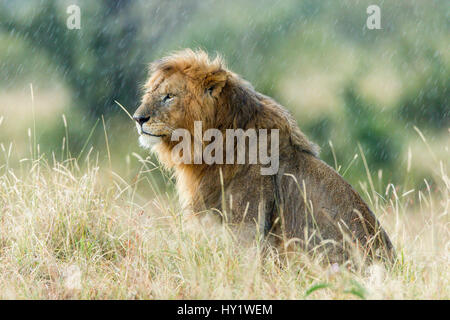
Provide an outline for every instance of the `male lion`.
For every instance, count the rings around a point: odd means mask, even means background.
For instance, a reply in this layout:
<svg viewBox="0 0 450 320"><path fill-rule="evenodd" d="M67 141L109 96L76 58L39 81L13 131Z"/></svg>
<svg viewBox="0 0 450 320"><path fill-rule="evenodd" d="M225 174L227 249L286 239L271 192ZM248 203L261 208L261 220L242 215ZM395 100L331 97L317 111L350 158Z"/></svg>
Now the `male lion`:
<svg viewBox="0 0 450 320"><path fill-rule="evenodd" d="M369 259L378 258L389 260L393 259L393 247L390 240L367 205L353 188L334 170L318 158L318 149L300 130L290 113L274 100L254 90L252 86L237 75L225 68L220 56L211 61L205 52L186 49L152 63L141 104L134 115L140 136L140 144L156 152L161 163L168 168L173 168L177 182L177 188L184 207L194 212L216 212L232 224L256 224L258 231L277 245L284 244L285 249L289 247L286 241L297 243L308 251L320 247L319 252L325 252L329 262L342 262L350 258L350 252L355 248L361 249ZM201 121L203 130L215 128L223 132L227 129L279 129L279 171L272 175L261 175L261 164L197 164L173 162L171 151L179 141L170 141L175 129L184 128L194 136L194 121Z"/></svg>

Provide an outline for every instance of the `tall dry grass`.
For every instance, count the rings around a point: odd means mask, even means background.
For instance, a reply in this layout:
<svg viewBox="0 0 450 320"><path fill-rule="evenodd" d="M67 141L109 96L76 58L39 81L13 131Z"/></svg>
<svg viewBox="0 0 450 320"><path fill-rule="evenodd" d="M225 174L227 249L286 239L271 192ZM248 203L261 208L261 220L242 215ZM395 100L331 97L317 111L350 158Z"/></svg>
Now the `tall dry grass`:
<svg viewBox="0 0 450 320"><path fill-rule="evenodd" d="M323 265L303 252L285 263L280 264L278 255L273 251L262 259L259 241L243 246L226 226L191 226L183 218L175 196L160 191L150 172L158 169L156 165L136 154L130 155L140 169L136 177L128 179L113 171L109 165L104 166L99 163L96 149L85 150L82 157L72 157L67 149L68 136L64 138L62 158L41 155L32 128L29 132L29 157L12 164L11 156L14 145L1 144L0 181L0 299L7 299L203 299L446 299L450 298L449 281L449 224L450 182L447 174L448 159L439 159L430 149L430 158L435 162L434 185L425 180L427 189L420 190L391 185L375 187L377 178L368 173L368 179L360 185L372 207L392 238L397 250L398 260L390 269L376 264L369 268L350 272L344 267ZM138 187L145 183L152 192L141 194ZM425 150L427 145L425 137L419 132ZM405 169L406 175L412 164L408 162Z"/></svg>

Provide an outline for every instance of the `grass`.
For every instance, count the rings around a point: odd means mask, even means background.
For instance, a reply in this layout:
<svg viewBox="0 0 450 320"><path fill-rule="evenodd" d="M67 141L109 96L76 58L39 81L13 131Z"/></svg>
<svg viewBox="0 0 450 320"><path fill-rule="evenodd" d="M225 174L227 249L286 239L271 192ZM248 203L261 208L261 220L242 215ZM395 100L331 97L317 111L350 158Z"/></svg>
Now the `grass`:
<svg viewBox="0 0 450 320"><path fill-rule="evenodd" d="M437 158L435 184L424 190L405 190L400 186L387 185L384 192L376 191L372 179L360 186L394 242L399 258L395 265L388 269L381 265L374 265L367 269L350 272L345 268L335 265L326 267L301 251L284 264L280 264L280 257L273 251L262 259L260 246L256 241L243 246L227 226L205 226L183 218L175 196L161 191L151 177L151 171L159 169L155 164L134 154L135 165L140 168L135 177L128 179L112 171L109 165L102 167L92 149L82 157L70 157L70 152L66 149L67 158L58 160L54 156L46 157L39 154L39 147L30 149L30 158L21 160L17 166L10 165L11 148L1 144L4 159L0 165L0 299L297 299L449 299L449 220L448 215L450 185L446 170L447 163ZM143 184L153 191L144 194L140 191Z"/></svg>

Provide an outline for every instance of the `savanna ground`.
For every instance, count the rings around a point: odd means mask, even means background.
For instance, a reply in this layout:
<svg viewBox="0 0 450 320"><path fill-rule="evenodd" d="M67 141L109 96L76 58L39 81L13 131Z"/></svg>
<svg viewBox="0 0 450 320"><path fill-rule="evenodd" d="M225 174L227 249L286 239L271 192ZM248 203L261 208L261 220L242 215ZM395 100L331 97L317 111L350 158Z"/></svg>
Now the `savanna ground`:
<svg viewBox="0 0 450 320"><path fill-rule="evenodd" d="M450 181L447 174L449 154L447 143L432 147L420 130L416 130L418 148L410 149L405 166L397 169L405 175L405 185L415 161L427 161L427 166L433 168L430 175L431 185L425 178L422 189L382 183L382 172L369 172L355 187L363 194L389 234L397 250L398 260L391 269L377 264L369 268L349 270L343 266L327 267L302 251L283 264L274 251L263 259L258 242L244 248L226 226L190 228L182 218L170 176L165 172L157 182L152 174L159 169L153 158L147 158L145 152L119 155L111 152L113 126L109 127L100 119L97 129L104 131L103 140L91 146L87 141L79 153L71 154L69 128L73 119L50 117L65 111L51 108L60 104L57 94L50 99L42 92L37 93L35 99L32 87L25 88L9 104L21 104L25 109L3 108L0 117L1 152L0 173L0 299L302 299L449 299L449 262L450 238L449 225ZM61 138L61 148L44 155L36 138L50 121L60 121L66 132ZM342 175L352 170L351 164L340 167L337 159L337 165ZM365 161L361 152L355 161ZM1 97L7 106L8 94ZM60 99L65 100L64 91L60 91ZM5 137L9 137L11 142L5 143Z"/></svg>

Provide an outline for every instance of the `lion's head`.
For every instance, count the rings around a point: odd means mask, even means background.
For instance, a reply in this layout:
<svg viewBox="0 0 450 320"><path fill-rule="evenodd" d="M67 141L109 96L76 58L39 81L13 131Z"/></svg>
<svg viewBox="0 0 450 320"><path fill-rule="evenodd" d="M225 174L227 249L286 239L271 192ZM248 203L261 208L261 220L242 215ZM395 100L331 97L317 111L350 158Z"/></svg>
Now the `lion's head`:
<svg viewBox="0 0 450 320"><path fill-rule="evenodd" d="M213 127L216 114L215 106L219 95L227 79L227 72L220 57L211 61L205 52L200 51L185 50L152 63L150 67L150 76L144 87L145 91L140 107L136 110L134 117L140 137L141 144L146 147L151 147L162 142L169 143L173 130L181 128L189 130L193 130L193 124L195 120L203 121L203 125L207 127Z"/></svg>

